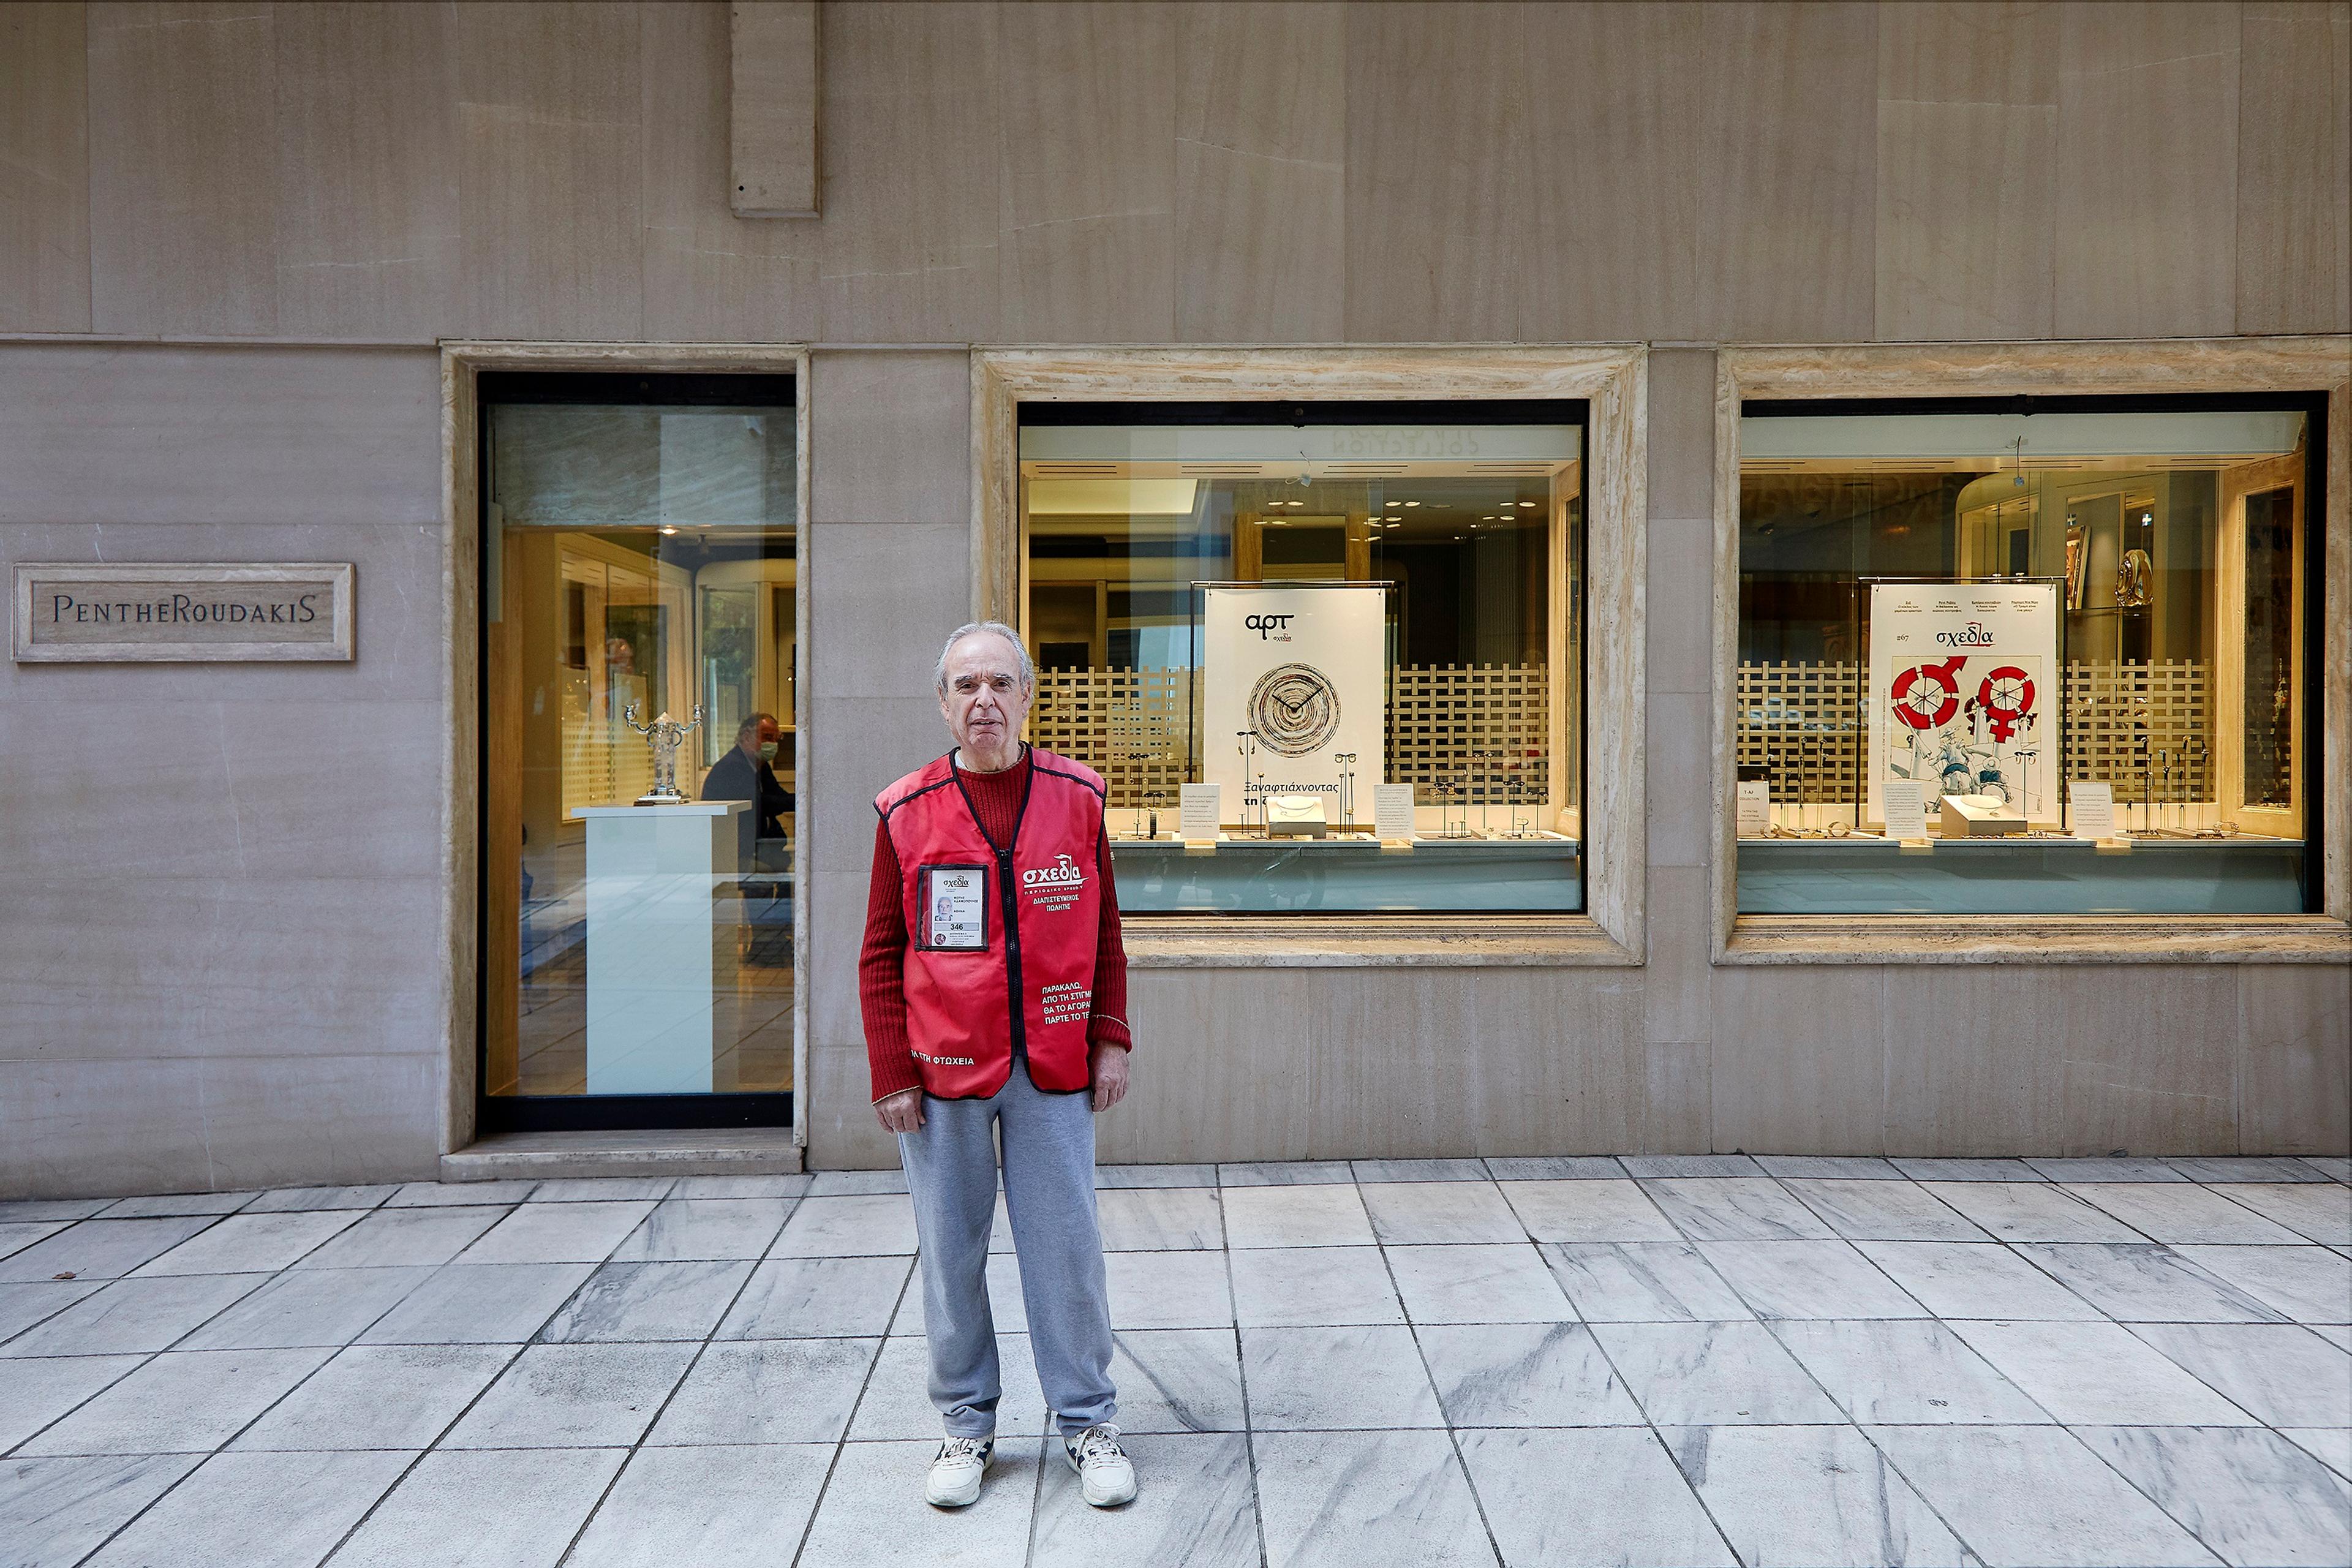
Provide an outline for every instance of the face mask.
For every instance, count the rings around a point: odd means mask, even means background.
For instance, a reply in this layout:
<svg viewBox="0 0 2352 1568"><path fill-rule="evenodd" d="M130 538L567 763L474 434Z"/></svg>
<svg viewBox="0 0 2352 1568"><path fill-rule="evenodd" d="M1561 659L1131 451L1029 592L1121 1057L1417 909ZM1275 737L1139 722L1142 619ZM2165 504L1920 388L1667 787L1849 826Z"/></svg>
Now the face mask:
<svg viewBox="0 0 2352 1568"><path fill-rule="evenodd" d="M759 748L759 753L762 762L772 763L779 752L779 742L771 741L762 742Z"/></svg>

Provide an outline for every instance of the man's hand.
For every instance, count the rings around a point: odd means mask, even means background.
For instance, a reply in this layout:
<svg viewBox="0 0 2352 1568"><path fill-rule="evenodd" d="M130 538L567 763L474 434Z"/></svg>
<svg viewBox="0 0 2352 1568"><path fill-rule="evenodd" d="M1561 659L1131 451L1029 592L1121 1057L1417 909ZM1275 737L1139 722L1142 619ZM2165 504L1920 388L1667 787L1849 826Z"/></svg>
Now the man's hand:
<svg viewBox="0 0 2352 1568"><path fill-rule="evenodd" d="M1129 1086L1128 1047L1098 1043L1090 1048L1092 1080L1092 1110L1097 1113L1117 1106L1125 1096Z"/></svg>
<svg viewBox="0 0 2352 1568"><path fill-rule="evenodd" d="M894 1134L917 1132L924 1124L921 1089L910 1089L889 1096L876 1104L875 1109L882 1126Z"/></svg>

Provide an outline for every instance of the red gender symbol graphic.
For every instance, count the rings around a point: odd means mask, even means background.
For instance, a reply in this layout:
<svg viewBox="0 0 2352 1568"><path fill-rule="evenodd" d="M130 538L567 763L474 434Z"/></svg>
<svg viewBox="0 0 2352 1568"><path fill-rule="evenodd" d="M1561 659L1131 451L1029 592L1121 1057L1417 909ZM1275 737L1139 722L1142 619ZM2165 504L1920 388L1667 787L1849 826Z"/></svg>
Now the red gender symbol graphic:
<svg viewBox="0 0 2352 1568"><path fill-rule="evenodd" d="M2016 666L2001 666L1991 670L1980 684L1977 697L1978 705L1988 717L1992 739L1997 742L2008 742L2018 722L2032 710L2035 695L2035 686L2025 671Z"/></svg>
<svg viewBox="0 0 2352 1568"><path fill-rule="evenodd" d="M1967 662L1964 655L1936 663L1908 668L1895 678L1889 691L1895 716L1907 726L1917 731L1939 729L1950 721L1958 708L1957 671Z"/></svg>

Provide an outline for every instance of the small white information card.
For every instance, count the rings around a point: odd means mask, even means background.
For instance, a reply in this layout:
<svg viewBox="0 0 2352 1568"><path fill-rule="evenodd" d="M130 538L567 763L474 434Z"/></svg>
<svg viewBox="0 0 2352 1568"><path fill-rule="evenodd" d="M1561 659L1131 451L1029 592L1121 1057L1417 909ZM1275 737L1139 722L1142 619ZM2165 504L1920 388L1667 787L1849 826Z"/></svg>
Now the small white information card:
<svg viewBox="0 0 2352 1568"><path fill-rule="evenodd" d="M2111 782L2074 781L2066 785L2073 808L2073 836L2078 839L2108 841L2116 837Z"/></svg>
<svg viewBox="0 0 2352 1568"><path fill-rule="evenodd" d="M1185 843L1215 843L1220 835L1222 785L1215 784L1187 784L1180 785L1180 836Z"/></svg>
<svg viewBox="0 0 2352 1568"><path fill-rule="evenodd" d="M1373 786L1375 825L1376 835L1382 841L1410 841L1415 838L1413 785L1410 784L1380 784Z"/></svg>
<svg viewBox="0 0 2352 1568"><path fill-rule="evenodd" d="M1759 837L1766 836L1769 826L1769 783L1764 780L1743 780L1737 783L1737 834L1742 837Z"/></svg>
<svg viewBox="0 0 2352 1568"><path fill-rule="evenodd" d="M1881 784L1885 832L1887 838L1901 841L1915 841L1927 839L1925 791L1922 781L1888 779Z"/></svg>

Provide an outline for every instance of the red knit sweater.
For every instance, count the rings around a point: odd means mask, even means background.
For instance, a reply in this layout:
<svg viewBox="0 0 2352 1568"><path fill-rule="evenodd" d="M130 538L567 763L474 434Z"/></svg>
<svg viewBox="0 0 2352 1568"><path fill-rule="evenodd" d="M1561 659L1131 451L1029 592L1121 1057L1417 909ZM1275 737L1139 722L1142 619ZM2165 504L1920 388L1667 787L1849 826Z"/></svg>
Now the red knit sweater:
<svg viewBox="0 0 2352 1568"><path fill-rule="evenodd" d="M919 1074L910 1051L903 985L905 954L909 940L904 919L902 870L886 826L877 822L866 924L860 959L860 994L875 1101L921 1085ZM1111 856L1106 837L1097 839L1097 870L1101 879L1101 912L1088 1037L1089 1045L1132 1046L1125 1017L1127 978ZM993 774L958 770L979 822L992 842L1003 845L1013 838L1028 779L1028 752L1017 765Z"/></svg>

